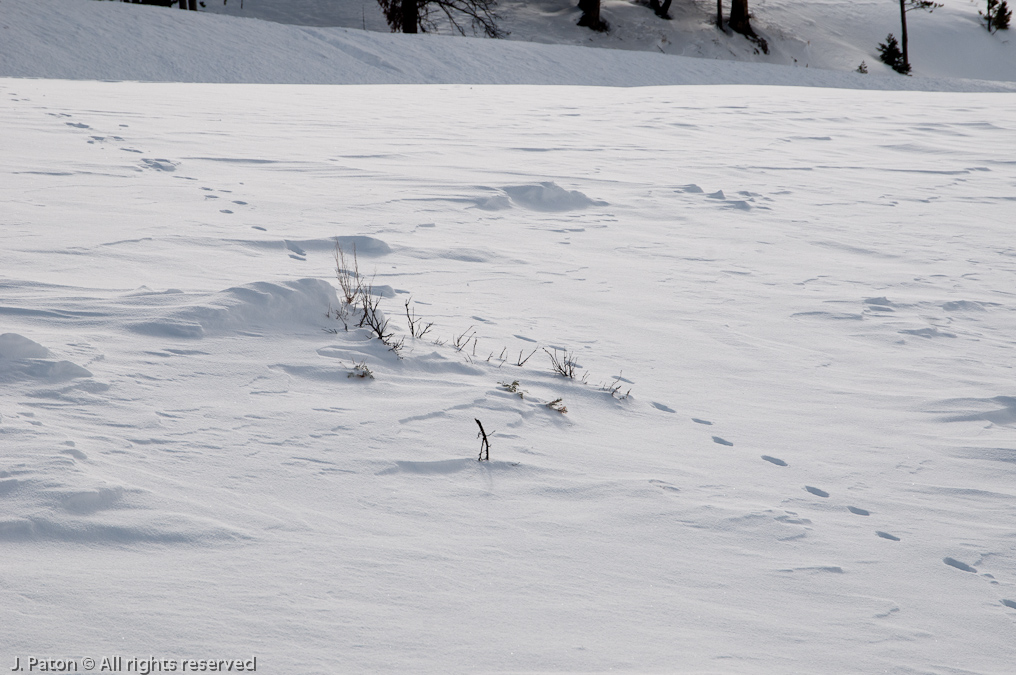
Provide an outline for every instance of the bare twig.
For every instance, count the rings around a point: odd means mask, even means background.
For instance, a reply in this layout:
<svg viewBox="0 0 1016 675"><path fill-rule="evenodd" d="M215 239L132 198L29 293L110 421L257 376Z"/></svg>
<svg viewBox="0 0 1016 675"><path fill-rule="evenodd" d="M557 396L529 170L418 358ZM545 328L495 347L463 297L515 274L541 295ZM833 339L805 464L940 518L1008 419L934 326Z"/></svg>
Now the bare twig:
<svg viewBox="0 0 1016 675"><path fill-rule="evenodd" d="M394 332L388 330L389 320L378 310L382 297L374 295L372 291L372 283L363 288L360 298L361 308L363 314L360 325L361 327L365 325L374 335L378 339L401 359L401 352L404 342L404 338L397 341L392 340Z"/></svg>
<svg viewBox="0 0 1016 675"><path fill-rule="evenodd" d="M326 317L340 320L343 324L344 330L348 332L348 325L347 318L349 314L349 306L344 304L340 300L340 306L337 310L329 305L329 309L326 313ZM325 329L326 332L337 333L337 329Z"/></svg>
<svg viewBox="0 0 1016 675"><path fill-rule="evenodd" d="M424 326L422 320L417 318L415 314L415 307L411 314L409 306L412 299L411 297L405 301L406 315L410 330L410 334L415 338L421 338L432 329L433 323L428 323Z"/></svg>
<svg viewBox="0 0 1016 675"><path fill-rule="evenodd" d="M453 345L458 352L461 352L469 343L475 335L475 330L467 336L467 333L474 327L470 325L461 335L453 337Z"/></svg>
<svg viewBox="0 0 1016 675"><path fill-rule="evenodd" d="M625 394L618 396L618 393L622 387L620 383L623 379L623 370L622 373L617 376L613 382L608 385L607 384L601 385L601 390L608 392L613 397L623 400L627 399L630 395L631 389L629 388Z"/></svg>
<svg viewBox="0 0 1016 675"><path fill-rule="evenodd" d="M478 461L489 461L489 453L490 445L488 436L495 433L493 431L488 435L485 431L479 419L474 418L480 429L477 438L482 437L481 447Z"/></svg>
<svg viewBox="0 0 1016 675"><path fill-rule="evenodd" d="M530 354L523 359L523 350L520 350L520 354L517 360L515 365L521 367L535 354L535 352L539 350L539 347L536 347Z"/></svg>
<svg viewBox="0 0 1016 675"><path fill-rule="evenodd" d="M359 273L355 242L352 249L353 264L351 269L347 263L345 253L336 238L334 255L336 264L336 277L343 295L343 299L347 305L355 305L358 297L363 291L362 282Z"/></svg>

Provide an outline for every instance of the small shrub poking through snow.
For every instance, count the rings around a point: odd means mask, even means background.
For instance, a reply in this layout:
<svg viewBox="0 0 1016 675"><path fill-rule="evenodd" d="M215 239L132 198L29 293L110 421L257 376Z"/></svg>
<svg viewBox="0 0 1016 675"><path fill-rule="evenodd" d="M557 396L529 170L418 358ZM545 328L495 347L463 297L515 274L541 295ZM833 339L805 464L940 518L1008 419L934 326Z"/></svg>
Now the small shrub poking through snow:
<svg viewBox="0 0 1016 675"><path fill-rule="evenodd" d="M624 395L618 395L622 387L621 383L624 378L619 374L612 383L602 385L601 390L608 392L612 397L621 400L625 400L629 398L631 391L630 387Z"/></svg>
<svg viewBox="0 0 1016 675"><path fill-rule="evenodd" d="M547 407L560 413L564 414L568 412L567 407L563 403L563 398L558 398L546 404Z"/></svg>
<svg viewBox="0 0 1016 675"><path fill-rule="evenodd" d="M862 61L856 70L856 72L863 74L868 74L868 68L865 61L862 60Z"/></svg>
<svg viewBox="0 0 1016 675"><path fill-rule="evenodd" d="M510 383L506 382L499 382L498 384L507 391L518 395L520 399L524 399L524 395L525 391L520 388L520 382L516 379Z"/></svg>
<svg viewBox="0 0 1016 675"><path fill-rule="evenodd" d="M365 360L358 363L354 361L351 367L353 369L348 373L347 378L374 379L373 372L366 365Z"/></svg>
<svg viewBox="0 0 1016 675"><path fill-rule="evenodd" d="M558 351L555 347L552 352L544 348L551 360L552 370L558 374L570 379L574 379L577 371L578 365L575 359L574 354L566 351L559 357Z"/></svg>
<svg viewBox="0 0 1016 675"><path fill-rule="evenodd" d="M388 330L388 320L379 309L382 296L374 295L372 282L362 287L360 293L360 309L362 313L359 327L366 326L373 335L401 359L402 357L401 351L404 343L404 338L394 340L394 331Z"/></svg>

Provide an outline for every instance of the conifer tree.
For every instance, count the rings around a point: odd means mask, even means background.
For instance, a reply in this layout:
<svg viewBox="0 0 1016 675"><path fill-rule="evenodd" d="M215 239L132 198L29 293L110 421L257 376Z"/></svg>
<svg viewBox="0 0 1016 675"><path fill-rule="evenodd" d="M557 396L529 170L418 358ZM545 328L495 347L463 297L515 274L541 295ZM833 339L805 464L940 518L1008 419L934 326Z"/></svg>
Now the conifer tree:
<svg viewBox="0 0 1016 675"><path fill-rule="evenodd" d="M996 32L999 30L1008 30L1010 22L1012 11L1008 8L1006 0L987 0L986 12L979 12L986 22L986 27L989 32Z"/></svg>
<svg viewBox="0 0 1016 675"><path fill-rule="evenodd" d="M885 43L880 43L878 47L880 55L880 59L896 71L902 74L909 74L911 69L909 64L905 61L903 53L900 49L897 39L890 33L887 38Z"/></svg>

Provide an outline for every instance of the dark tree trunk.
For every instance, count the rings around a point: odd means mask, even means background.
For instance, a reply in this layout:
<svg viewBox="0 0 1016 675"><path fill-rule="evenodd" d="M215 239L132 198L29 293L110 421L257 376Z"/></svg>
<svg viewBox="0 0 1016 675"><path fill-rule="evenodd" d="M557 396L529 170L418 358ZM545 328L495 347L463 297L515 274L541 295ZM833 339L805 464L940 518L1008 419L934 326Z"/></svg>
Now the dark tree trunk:
<svg viewBox="0 0 1016 675"><path fill-rule="evenodd" d="M766 40L755 33L750 23L750 17L748 9L748 0L731 0L731 7L728 25L732 31L742 34L755 44L757 49L768 55L768 45Z"/></svg>
<svg viewBox="0 0 1016 675"><path fill-rule="evenodd" d="M900 0L901 18L901 30L902 36L901 43L901 47L905 72L909 72L910 68L908 54L908 37L906 15L906 0Z"/></svg>
<svg viewBox="0 0 1016 675"><path fill-rule="evenodd" d="M579 26L589 27L593 30L600 32L606 31L609 27L607 23L600 18L600 0L579 0L578 7L583 13L578 22Z"/></svg>
<svg viewBox="0 0 1016 675"><path fill-rule="evenodd" d="M718 29L723 30L722 0L717 0L716 25Z"/></svg>
<svg viewBox="0 0 1016 675"><path fill-rule="evenodd" d="M403 33L410 33L414 34L418 32L419 18L419 10L417 0L402 0L402 25Z"/></svg>
<svg viewBox="0 0 1016 675"><path fill-rule="evenodd" d="M662 4L657 0L650 0L650 7L656 15L663 19L670 20L669 9L672 3L672 0L665 0Z"/></svg>
<svg viewBox="0 0 1016 675"><path fill-rule="evenodd" d="M751 27L748 10L748 0L732 0L728 25L734 31L746 36L755 35Z"/></svg>

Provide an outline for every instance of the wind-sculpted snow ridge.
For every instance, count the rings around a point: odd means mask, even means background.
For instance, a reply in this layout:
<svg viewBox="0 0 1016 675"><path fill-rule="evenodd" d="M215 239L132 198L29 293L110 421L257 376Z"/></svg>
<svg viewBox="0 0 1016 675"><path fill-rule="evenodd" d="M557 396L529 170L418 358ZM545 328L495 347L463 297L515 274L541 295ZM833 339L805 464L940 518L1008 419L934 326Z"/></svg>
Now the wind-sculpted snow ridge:
<svg viewBox="0 0 1016 675"><path fill-rule="evenodd" d="M316 279L303 279L284 283L258 282L228 289L205 301L193 303L174 311L167 318L135 323L131 326L133 330L153 336L185 338L200 338L209 333L238 332L252 333L256 331L284 329L290 330L295 326L321 323L322 309L338 304L334 288L326 282Z"/></svg>
<svg viewBox="0 0 1016 675"><path fill-rule="evenodd" d="M0 382L10 382L20 380L35 380L45 382L59 382L93 375L88 370L66 360L55 360L51 358L52 352L33 340L17 334L7 333L0 335Z"/></svg>
<svg viewBox="0 0 1016 675"><path fill-rule="evenodd" d="M505 186L502 193L476 200L477 208L490 211L497 211L506 209L516 205L536 211L554 212L578 210L594 206L608 206L606 202L591 199L578 190L565 190L552 181L547 181L534 185Z"/></svg>

